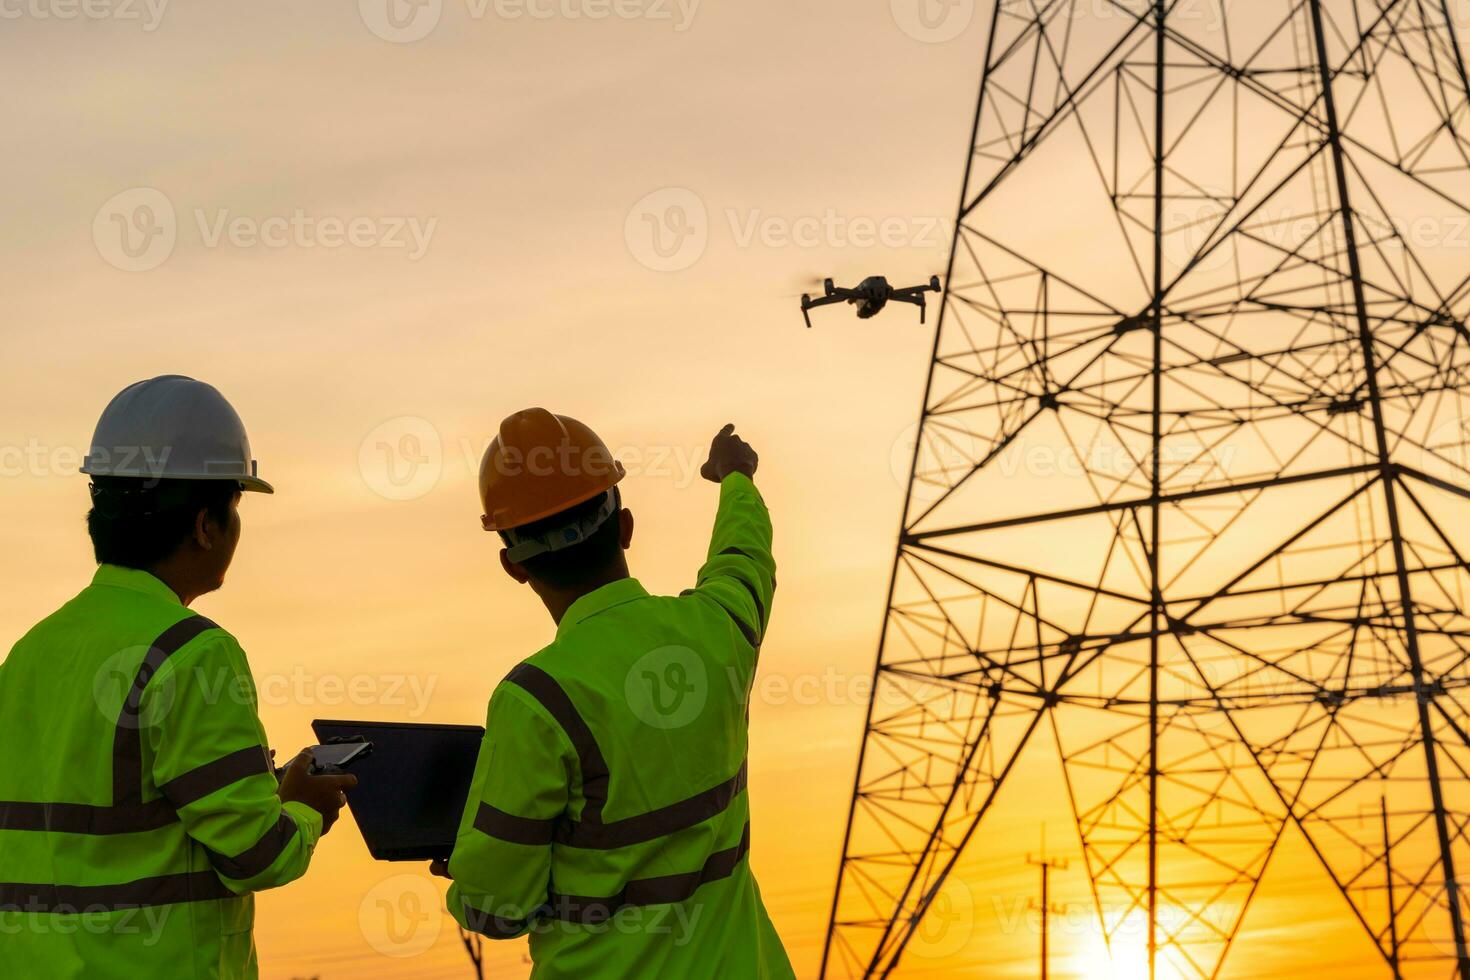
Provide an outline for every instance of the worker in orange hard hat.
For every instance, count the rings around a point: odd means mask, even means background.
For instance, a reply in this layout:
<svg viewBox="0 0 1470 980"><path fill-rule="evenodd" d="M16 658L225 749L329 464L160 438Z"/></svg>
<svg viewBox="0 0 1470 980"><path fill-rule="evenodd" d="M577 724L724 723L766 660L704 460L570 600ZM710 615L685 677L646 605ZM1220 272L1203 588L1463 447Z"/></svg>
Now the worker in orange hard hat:
<svg viewBox="0 0 1470 980"><path fill-rule="evenodd" d="M433 869L455 880L448 897L450 911L463 926L495 939L529 934L535 980L660 976L789 979L794 975L749 867L751 832L746 782L747 706L775 587L770 517L753 481L758 455L727 424L715 437L701 475L720 486L720 501L707 559L693 587L676 597L652 596L629 573L625 557L635 527L617 488L626 473L599 437L582 422L535 407L505 418L481 465L482 527L501 534L501 565L514 580L532 586L558 626L552 642L512 670L496 689L489 706L485 738L451 860Z"/></svg>
<svg viewBox="0 0 1470 980"><path fill-rule="evenodd" d="M626 473L599 437L584 423L537 408L516 413L503 421L499 432L482 459L479 481L483 511L481 522L486 531L499 531L509 539L506 555L512 565L530 557L569 546L577 541L565 541L554 548L534 549L535 541L525 535L525 528L595 498L603 498L606 506L598 509L597 526L619 509L615 487Z"/></svg>

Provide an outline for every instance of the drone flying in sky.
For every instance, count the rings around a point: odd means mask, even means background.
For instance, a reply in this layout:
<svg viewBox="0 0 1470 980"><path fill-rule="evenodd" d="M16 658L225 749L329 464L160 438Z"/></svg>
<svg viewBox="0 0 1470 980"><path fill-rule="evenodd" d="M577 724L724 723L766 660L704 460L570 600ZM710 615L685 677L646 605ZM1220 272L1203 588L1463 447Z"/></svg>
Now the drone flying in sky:
<svg viewBox="0 0 1470 980"><path fill-rule="evenodd" d="M841 302L857 305L857 314L860 319L871 318L884 309L888 302L893 301L908 303L919 306L920 312L920 323L924 322L926 307L925 293L941 291L939 277L932 276L927 284L903 288L893 288L883 276L870 276L853 288L835 287L832 278L823 279L824 295L814 299L808 294L801 294L801 307L807 328L811 327L809 311L815 308Z"/></svg>

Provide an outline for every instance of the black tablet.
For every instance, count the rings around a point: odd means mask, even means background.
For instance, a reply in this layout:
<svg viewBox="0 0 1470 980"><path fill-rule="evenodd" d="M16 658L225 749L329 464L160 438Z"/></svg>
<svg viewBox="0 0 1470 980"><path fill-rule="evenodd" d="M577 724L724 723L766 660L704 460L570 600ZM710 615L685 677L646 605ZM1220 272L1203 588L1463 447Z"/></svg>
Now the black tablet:
<svg viewBox="0 0 1470 980"><path fill-rule="evenodd" d="M355 736L372 741L372 752L353 761L348 771L360 780L348 795L348 806L372 856L377 860L400 861L447 858L451 852L466 802L484 730L477 726L330 720L314 720L311 727L320 742Z"/></svg>

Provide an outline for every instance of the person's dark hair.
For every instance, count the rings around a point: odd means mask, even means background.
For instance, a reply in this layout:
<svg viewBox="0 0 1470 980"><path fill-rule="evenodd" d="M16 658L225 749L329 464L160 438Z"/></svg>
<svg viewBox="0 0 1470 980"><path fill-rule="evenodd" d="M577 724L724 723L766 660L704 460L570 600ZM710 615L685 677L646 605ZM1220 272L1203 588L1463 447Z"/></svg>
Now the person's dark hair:
<svg viewBox="0 0 1470 980"><path fill-rule="evenodd" d="M620 522L616 511L584 541L563 549L534 556L520 563L534 577L558 589L572 589L597 579L620 554ZM562 528L594 514L606 501L609 491L552 516L514 529L521 536L536 536Z"/></svg>
<svg viewBox="0 0 1470 980"><path fill-rule="evenodd" d="M229 480L202 481L166 479L147 481L131 478L96 476L92 478L92 507L85 518L97 562L133 568L146 568L167 557L193 530L198 512L205 509L221 525L229 522L231 504L240 492L239 484Z"/></svg>

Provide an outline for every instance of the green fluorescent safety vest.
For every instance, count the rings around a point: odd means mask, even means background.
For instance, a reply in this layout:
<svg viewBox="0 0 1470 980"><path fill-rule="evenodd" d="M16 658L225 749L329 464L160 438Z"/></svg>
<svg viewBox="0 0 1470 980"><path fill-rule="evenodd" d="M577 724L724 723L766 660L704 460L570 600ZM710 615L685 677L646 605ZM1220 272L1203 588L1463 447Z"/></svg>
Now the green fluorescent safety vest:
<svg viewBox="0 0 1470 980"><path fill-rule="evenodd" d="M676 597L652 597L633 578L614 582L579 598L564 614L552 643L510 672L491 698L476 774L451 861L450 911L462 925L496 939L529 933L534 978L791 978L794 973L765 909L747 859L751 838L746 782L747 706L775 585L769 514L752 481L736 473L723 480L711 547L694 588Z"/></svg>
<svg viewBox="0 0 1470 980"><path fill-rule="evenodd" d="M304 804L280 802L256 708L255 689L243 651L229 633L185 608L165 584L145 572L103 565L88 588L29 632L0 665L0 849L0 978L231 978L256 976L251 892L289 882L304 873L320 833L321 816Z"/></svg>

